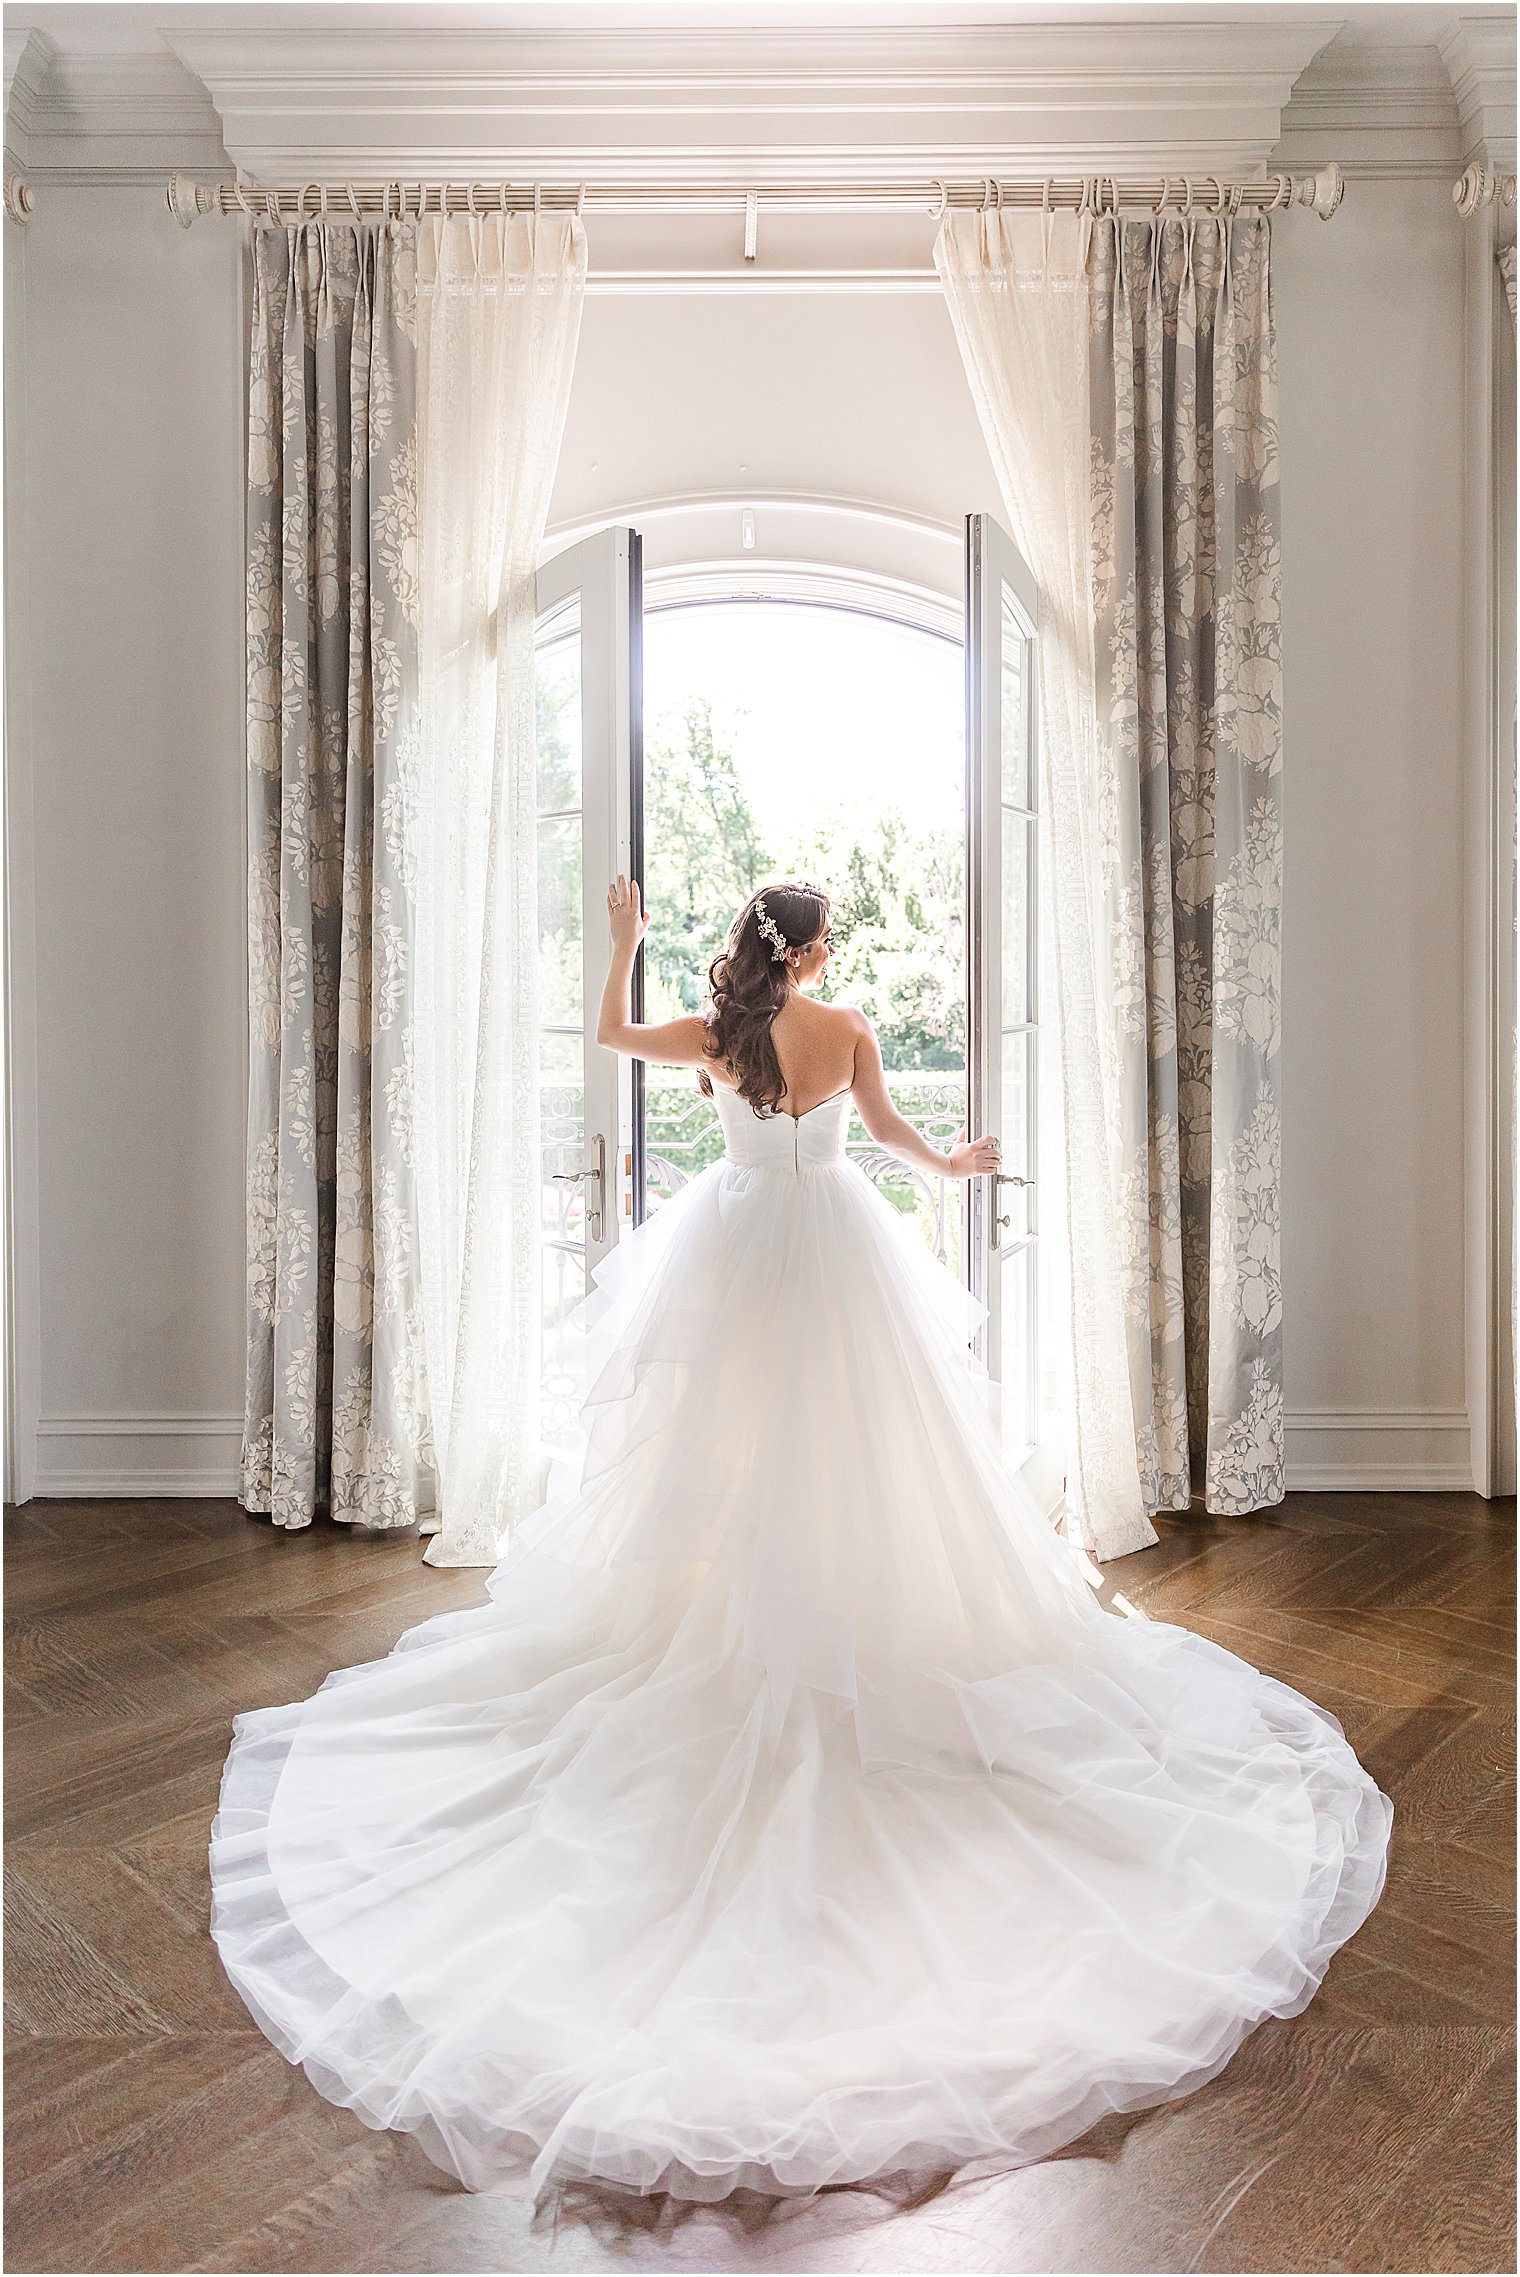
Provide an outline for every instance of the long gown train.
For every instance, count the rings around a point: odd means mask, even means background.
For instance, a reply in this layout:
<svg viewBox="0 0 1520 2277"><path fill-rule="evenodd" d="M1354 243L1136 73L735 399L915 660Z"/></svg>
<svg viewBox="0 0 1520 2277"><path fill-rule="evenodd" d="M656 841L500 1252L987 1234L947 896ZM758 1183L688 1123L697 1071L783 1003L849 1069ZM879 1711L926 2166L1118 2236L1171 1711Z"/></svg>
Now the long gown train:
<svg viewBox="0 0 1520 2277"><path fill-rule="evenodd" d="M843 1154L848 1093L798 1118L764 1118L720 1090L727 1153L612 1256L591 1302L596 1359L580 1478L521 1527L479 1607L424 1620L382 1660L333 1672L310 1700L237 1716L210 1845L213 1934L228 1974L264 2031L324 2094L378 2128L404 2129L469 2187L538 2190L574 2176L710 2199L741 2186L782 2194L902 2171L1018 2165L1072 2140L1102 2115L1180 2096L1215 2074L1258 2020L1298 2013L1381 1894L1392 1809L1327 1711L1178 1625L1112 1612L1002 1462L970 1336L978 1309Z"/></svg>

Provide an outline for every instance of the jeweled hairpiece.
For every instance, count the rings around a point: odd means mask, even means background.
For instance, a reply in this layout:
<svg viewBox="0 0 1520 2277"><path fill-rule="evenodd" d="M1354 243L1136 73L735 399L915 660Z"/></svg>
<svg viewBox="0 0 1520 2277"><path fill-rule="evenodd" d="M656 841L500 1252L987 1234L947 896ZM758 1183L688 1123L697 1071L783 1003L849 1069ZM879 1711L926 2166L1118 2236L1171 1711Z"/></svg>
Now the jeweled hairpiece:
<svg viewBox="0 0 1520 2277"><path fill-rule="evenodd" d="M762 937L772 944L772 961L784 960L789 945L780 929L767 913L763 897L756 897L755 908L759 931Z"/></svg>

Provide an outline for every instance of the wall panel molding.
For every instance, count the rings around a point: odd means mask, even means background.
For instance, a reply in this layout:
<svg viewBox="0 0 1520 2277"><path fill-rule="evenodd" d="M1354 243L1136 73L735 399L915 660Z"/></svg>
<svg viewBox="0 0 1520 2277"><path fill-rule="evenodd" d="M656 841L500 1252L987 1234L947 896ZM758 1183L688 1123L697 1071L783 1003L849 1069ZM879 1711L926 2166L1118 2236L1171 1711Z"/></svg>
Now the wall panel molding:
<svg viewBox="0 0 1520 2277"><path fill-rule="evenodd" d="M154 1497L237 1497L240 1483L242 1415L138 1414L52 1416L41 1418L37 1433L35 1496L74 1499Z"/></svg>
<svg viewBox="0 0 1520 2277"><path fill-rule="evenodd" d="M1288 1491L1473 1491L1467 1411L1430 1409L1345 1410L1328 1408L1289 1411L1286 1418Z"/></svg>
<svg viewBox="0 0 1520 2277"><path fill-rule="evenodd" d="M38 1427L37 1496L67 1499L238 1496L242 1416L145 1414L45 1416ZM1320 1409L1288 1413L1288 1490L1403 1491L1472 1491L1465 1410L1395 1409L1371 1411Z"/></svg>

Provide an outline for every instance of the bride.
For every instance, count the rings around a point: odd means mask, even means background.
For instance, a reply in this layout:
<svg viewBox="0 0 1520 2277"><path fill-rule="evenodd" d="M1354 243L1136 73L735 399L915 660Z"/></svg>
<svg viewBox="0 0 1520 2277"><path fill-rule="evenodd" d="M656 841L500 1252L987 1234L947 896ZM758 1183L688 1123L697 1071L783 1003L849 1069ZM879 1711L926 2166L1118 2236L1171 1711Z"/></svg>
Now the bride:
<svg viewBox="0 0 1520 2277"><path fill-rule="evenodd" d="M423 1621L383 1660L334 1672L308 1701L238 1716L211 1836L212 1931L227 1972L263 2030L324 2094L375 2127L407 2130L467 2187L539 2190L577 2176L708 2200L742 2186L777 2195L907 2171L994 2170L1040 2158L1112 2112L1176 2098L1217 2074L1256 2022L1299 2012L1381 1893L1392 1810L1326 1711L1182 1627L1112 1611L1001 1460L985 1374L968 1349L982 1312L843 1153L852 1106L873 1138L912 1166L963 1179L995 1166L993 1140L934 1150L893 1110L870 1023L806 995L830 959L828 901L802 885L773 886L745 904L713 969L710 1012L649 1028L630 1020L630 974L647 919L623 878L608 893L614 952L598 1036L615 1051L697 1067L721 1121L726 1152L601 1267L588 1309L593 1360L580 1479L520 1527L480 1606Z"/></svg>

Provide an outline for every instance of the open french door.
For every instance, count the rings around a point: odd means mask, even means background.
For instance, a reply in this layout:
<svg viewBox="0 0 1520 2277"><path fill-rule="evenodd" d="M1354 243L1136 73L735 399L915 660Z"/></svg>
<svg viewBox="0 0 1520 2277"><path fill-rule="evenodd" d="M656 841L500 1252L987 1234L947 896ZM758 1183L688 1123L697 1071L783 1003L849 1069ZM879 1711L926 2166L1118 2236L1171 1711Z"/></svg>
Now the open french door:
<svg viewBox="0 0 1520 2277"><path fill-rule="evenodd" d="M623 1228L643 1217L641 1069L595 1046L597 1016L611 949L604 897L610 877L641 872L642 656L641 543L636 531L615 527L580 541L538 572L536 638L540 1033L544 1431L551 1446L570 1425L579 1397L579 1365L566 1320ZM642 989L642 959L634 985Z"/></svg>
<svg viewBox="0 0 1520 2277"><path fill-rule="evenodd" d="M610 948L604 903L607 880L619 870L642 879L642 582L639 534L612 528L565 550L539 573L537 648L545 1436L552 1444L573 1421L581 1378L567 1319L621 1232L644 1218L643 1067L595 1047L595 1024ZM1061 1484L1042 1399L1039 1102L1037 587L1008 537L988 516L968 517L966 538L967 931L970 1128L1000 1137L1002 1174L970 1183L964 1256L970 1286L988 1309L982 1355L1001 1386L1005 1451L1053 1508ZM642 958L636 966L634 1016L641 1017Z"/></svg>
<svg viewBox="0 0 1520 2277"><path fill-rule="evenodd" d="M966 524L967 910L969 1093L970 1130L997 1135L1002 1149L1002 1174L972 1181L968 1199L967 1275L972 1290L988 1308L983 1357L1001 1387L1004 1452L1012 1461L1041 1468L1042 1439L1038 1120L1038 729L1035 654L1038 590L1007 534L987 516L972 515Z"/></svg>

